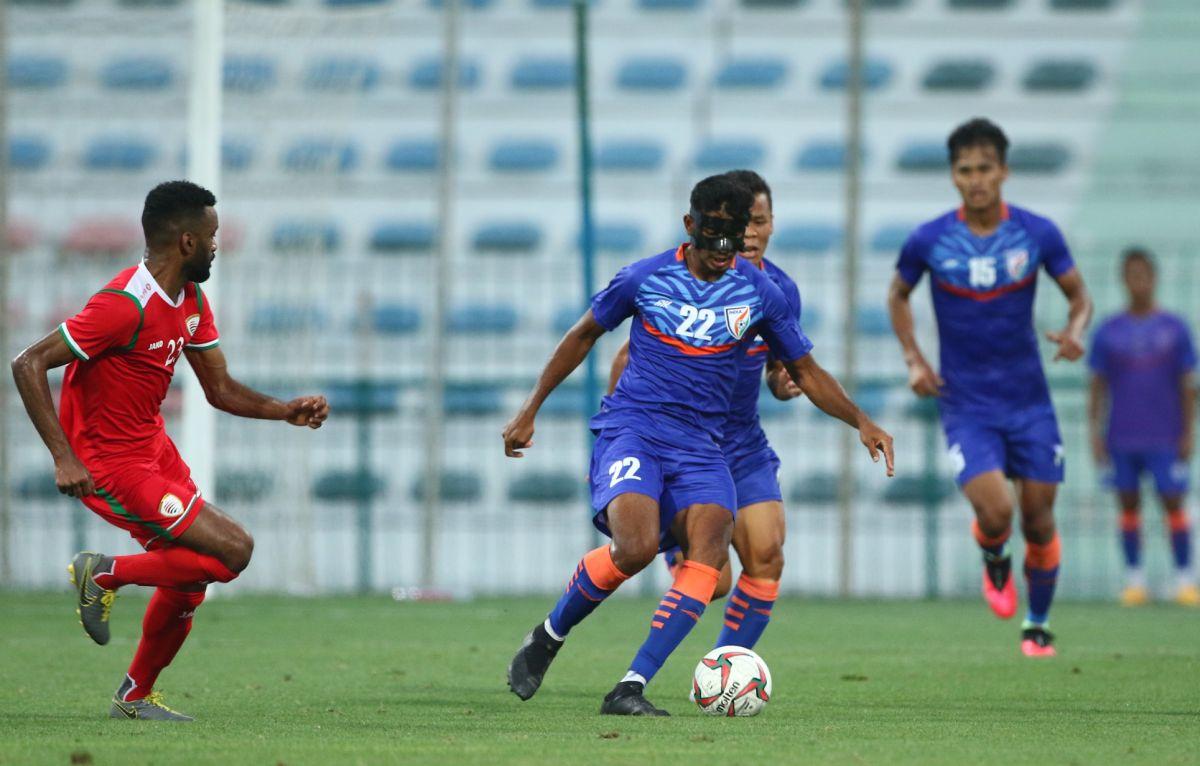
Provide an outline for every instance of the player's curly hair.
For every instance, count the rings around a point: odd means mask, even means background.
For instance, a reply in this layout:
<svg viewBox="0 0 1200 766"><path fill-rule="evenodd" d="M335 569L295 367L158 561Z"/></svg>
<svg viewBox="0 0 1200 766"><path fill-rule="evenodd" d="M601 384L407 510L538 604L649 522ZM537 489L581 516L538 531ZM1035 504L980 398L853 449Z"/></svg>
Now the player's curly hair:
<svg viewBox="0 0 1200 766"><path fill-rule="evenodd" d="M771 190L768 184L759 174L752 170L744 169L728 171L725 175L748 189L755 198L760 194L765 194L768 200L768 204L773 210L773 202Z"/></svg>
<svg viewBox="0 0 1200 766"><path fill-rule="evenodd" d="M695 213L706 213L719 211L723 208L733 219L749 220L754 196L746 186L730 178L728 174L721 174L707 177L696 184L692 189L690 199L691 210Z"/></svg>
<svg viewBox="0 0 1200 766"><path fill-rule="evenodd" d="M216 198L212 192L194 183L183 180L162 182L150 191L145 200L141 221L146 242L149 246L164 244L173 237L179 227L197 222L203 216L205 208L215 206Z"/></svg>
<svg viewBox="0 0 1200 766"><path fill-rule="evenodd" d="M992 146L996 149L999 159L1002 164L1006 163L1006 157L1009 146L1009 141L1003 130L999 126L987 119L976 117L956 127L947 140L947 144L950 164L954 163L960 151L969 147L984 146Z"/></svg>

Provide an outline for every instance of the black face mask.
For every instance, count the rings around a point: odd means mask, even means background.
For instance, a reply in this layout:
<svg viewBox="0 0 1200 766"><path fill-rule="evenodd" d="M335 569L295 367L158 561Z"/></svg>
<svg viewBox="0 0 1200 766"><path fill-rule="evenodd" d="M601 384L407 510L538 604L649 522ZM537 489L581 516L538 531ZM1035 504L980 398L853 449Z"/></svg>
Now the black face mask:
<svg viewBox="0 0 1200 766"><path fill-rule="evenodd" d="M741 252L744 248L744 234L749 222L749 215L742 217L724 218L703 214L693 210L690 214L694 222L695 233L691 235L691 244L698 249L722 253Z"/></svg>

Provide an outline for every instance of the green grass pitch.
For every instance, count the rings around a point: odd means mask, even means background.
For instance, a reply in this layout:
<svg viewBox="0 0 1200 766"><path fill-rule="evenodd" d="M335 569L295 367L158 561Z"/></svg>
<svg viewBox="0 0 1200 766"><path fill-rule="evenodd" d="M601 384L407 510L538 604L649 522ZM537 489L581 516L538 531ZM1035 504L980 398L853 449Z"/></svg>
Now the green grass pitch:
<svg viewBox="0 0 1200 766"><path fill-rule="evenodd" d="M69 594L0 593L0 731L0 764L339 764L343 763L630 764L742 763L927 764L1200 764L1200 613L1164 605L1132 611L1098 604L1061 604L1054 613L1061 655L1055 660L1024 660L1017 651L1018 622L1000 623L979 603L782 601L759 649L774 673L774 700L759 718L727 720L702 716L685 698L693 665L709 646L720 624L720 606L715 606L650 686L648 698L674 713L672 719L616 719L596 714L601 698L620 676L645 633L654 601L614 598L576 631L533 700L522 704L505 689L504 667L525 631L551 605L549 598L445 604L395 603L382 597L301 599L274 597L215 598L201 608L187 646L159 681L170 704L199 718L192 726L152 725L106 719L108 700L130 658L145 601L135 594L118 599L113 619L114 640L106 647L93 646L76 623Z"/></svg>

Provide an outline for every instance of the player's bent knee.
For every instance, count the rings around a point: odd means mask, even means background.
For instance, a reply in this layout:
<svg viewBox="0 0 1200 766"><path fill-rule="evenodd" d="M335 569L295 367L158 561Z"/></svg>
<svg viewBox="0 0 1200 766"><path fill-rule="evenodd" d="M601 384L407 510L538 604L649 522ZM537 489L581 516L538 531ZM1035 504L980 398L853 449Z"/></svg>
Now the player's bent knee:
<svg viewBox="0 0 1200 766"><path fill-rule="evenodd" d="M712 600L716 600L724 597L729 593L732 588L732 573L731 568L728 563L721 569L718 581L713 593Z"/></svg>
<svg viewBox="0 0 1200 766"><path fill-rule="evenodd" d="M774 543L752 545L749 552L748 561L743 562L743 569L748 576L758 579L779 580L782 574L784 559L782 545Z"/></svg>
<svg viewBox="0 0 1200 766"><path fill-rule="evenodd" d="M612 549L612 557L615 565L623 574L632 575L646 568L654 559L658 552L658 539L647 536L640 536L631 538L614 539Z"/></svg>

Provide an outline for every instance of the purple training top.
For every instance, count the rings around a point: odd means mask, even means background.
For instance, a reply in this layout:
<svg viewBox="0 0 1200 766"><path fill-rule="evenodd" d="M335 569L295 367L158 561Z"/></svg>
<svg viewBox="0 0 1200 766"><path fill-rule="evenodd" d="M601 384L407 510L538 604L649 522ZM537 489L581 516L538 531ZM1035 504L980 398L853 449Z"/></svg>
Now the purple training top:
<svg viewBox="0 0 1200 766"><path fill-rule="evenodd" d="M1157 311L1141 317L1126 312L1112 316L1102 323L1095 333L1088 359L1089 367L1107 382L1109 391L1110 409L1107 439L1109 449L1120 450L1176 449L1184 427L1179 378L1195 368L1197 361L1189 329L1181 318L1168 312Z"/></svg>

